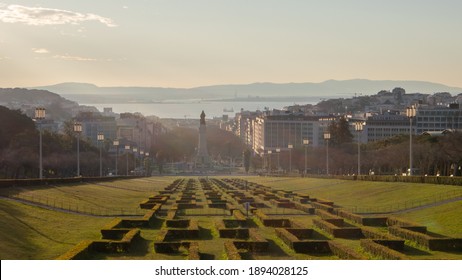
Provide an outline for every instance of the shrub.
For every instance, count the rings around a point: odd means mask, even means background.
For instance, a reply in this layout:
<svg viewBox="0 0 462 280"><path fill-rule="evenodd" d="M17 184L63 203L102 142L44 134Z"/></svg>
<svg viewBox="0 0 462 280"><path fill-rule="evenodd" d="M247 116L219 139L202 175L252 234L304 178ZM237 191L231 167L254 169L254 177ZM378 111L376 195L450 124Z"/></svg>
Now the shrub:
<svg viewBox="0 0 462 280"><path fill-rule="evenodd" d="M329 247L330 249L333 254L337 256L341 259L356 260L360 260L367 259L361 254L360 254L353 249L345 246L335 241L331 240L328 241Z"/></svg>
<svg viewBox="0 0 462 280"><path fill-rule="evenodd" d="M233 241L225 241L224 244L225 251L228 257L228 260L240 260L242 259L240 254Z"/></svg>
<svg viewBox="0 0 462 280"><path fill-rule="evenodd" d="M407 259L406 255L379 244L370 239L362 239L360 242L361 246L367 251L373 254L374 255L381 257L385 259L398 260Z"/></svg>
<svg viewBox="0 0 462 280"><path fill-rule="evenodd" d="M91 254L93 241L88 240L84 240L79 243L72 248L70 250L63 254L58 257L57 260L79 260L88 259Z"/></svg>

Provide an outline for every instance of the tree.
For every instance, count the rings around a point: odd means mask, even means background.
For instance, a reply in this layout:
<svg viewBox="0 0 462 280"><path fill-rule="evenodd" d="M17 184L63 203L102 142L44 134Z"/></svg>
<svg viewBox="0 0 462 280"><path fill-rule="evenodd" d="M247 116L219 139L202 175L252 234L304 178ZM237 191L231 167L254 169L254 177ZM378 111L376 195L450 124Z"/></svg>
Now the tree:
<svg viewBox="0 0 462 280"><path fill-rule="evenodd" d="M346 143L351 143L353 139L353 136L350 131L348 122L345 117L341 116L337 121L333 121L329 126L329 131L331 135L331 144L334 146L340 146Z"/></svg>

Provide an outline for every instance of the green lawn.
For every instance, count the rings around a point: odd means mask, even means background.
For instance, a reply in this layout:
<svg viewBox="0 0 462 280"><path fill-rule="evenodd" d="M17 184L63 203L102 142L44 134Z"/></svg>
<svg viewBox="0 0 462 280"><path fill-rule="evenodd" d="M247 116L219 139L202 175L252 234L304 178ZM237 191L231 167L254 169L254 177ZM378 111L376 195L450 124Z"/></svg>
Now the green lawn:
<svg viewBox="0 0 462 280"><path fill-rule="evenodd" d="M2 221L0 225L0 259L53 259L64 253L81 241L87 239L100 239L100 234L99 229L113 218L98 218L78 215L48 210L11 201L0 199L0 220Z"/></svg>
<svg viewBox="0 0 462 280"><path fill-rule="evenodd" d="M424 225L428 228L429 231L454 237L462 237L462 216L461 218L462 210L462 201L457 201L455 202L449 203L433 207L423 209L400 214L398 215L406 219L411 220Z"/></svg>
<svg viewBox="0 0 462 280"><path fill-rule="evenodd" d="M0 198L0 218L3 222L0 226L0 259L53 259L65 252L81 241L88 239L97 240L101 238L100 229L114 218L103 218L53 211ZM316 198L322 198L334 201L337 206L384 206L402 203L414 199L421 199L431 196L437 196L452 191L461 191L459 187L451 186L402 183L364 182L303 178L247 177L238 177L278 189L304 193ZM139 203L158 190L162 190L179 177L153 177L125 180L118 180L96 184L79 184L60 186L26 187L13 190L19 193L72 201L81 205L100 207L111 207L138 208ZM395 214L405 219L427 226L429 231L453 237L462 237L462 220L459 215L462 211L462 200ZM218 216L209 216L205 210L200 209L198 216L186 217L197 219L201 228L201 240L198 240L201 252L215 259L226 259L223 244L225 239L219 238L214 223ZM161 230L157 229L143 229L141 235L145 241L138 244L135 252L119 255L95 255L95 259L183 259L187 258L187 252L182 252L176 255L166 255L154 253L153 244ZM301 254L296 254L275 236L273 228L259 227L259 233L270 242L271 255L254 255L253 259L336 259L332 256L312 256ZM418 249L412 249L411 258L424 259L459 259L461 255L433 252L429 253ZM295 216L290 217L307 227L312 227L312 216ZM339 240L344 244L356 250L361 251L358 240ZM203 203L205 199L202 191L197 198ZM254 223L257 227L260 222L254 218Z"/></svg>
<svg viewBox="0 0 462 280"><path fill-rule="evenodd" d="M406 202L422 200L429 197L434 197L438 199L446 194L451 193L462 194L462 188L457 186L426 184L389 182L376 182L358 181L327 179L301 178L256 177L247 177L248 180L278 189L304 193L316 198L321 198L334 201L338 205L345 207L378 207L397 206Z"/></svg>

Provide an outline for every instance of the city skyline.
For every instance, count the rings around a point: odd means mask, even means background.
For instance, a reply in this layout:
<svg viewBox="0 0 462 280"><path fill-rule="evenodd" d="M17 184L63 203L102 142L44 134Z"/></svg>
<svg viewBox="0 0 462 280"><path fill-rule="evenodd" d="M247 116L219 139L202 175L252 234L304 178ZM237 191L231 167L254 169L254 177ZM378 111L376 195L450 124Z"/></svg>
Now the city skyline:
<svg viewBox="0 0 462 280"><path fill-rule="evenodd" d="M286 83L291 82L320 82L331 79L414 80L434 82L462 88L458 66L462 63L462 38L459 31L462 21L458 14L462 7L461 1L366 1L362 0L344 1L140 1L134 3L124 0L80 1L76 2L51 0L35 1L0 1L0 87L27 87L48 85L66 82L84 82L104 86L151 86L184 88L218 84L242 84L258 82Z"/></svg>

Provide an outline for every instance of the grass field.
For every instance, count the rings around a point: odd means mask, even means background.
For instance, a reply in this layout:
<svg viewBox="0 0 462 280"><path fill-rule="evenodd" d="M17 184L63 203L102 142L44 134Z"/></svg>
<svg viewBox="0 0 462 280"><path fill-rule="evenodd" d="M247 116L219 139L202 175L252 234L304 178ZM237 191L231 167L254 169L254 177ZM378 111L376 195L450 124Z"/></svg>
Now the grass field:
<svg viewBox="0 0 462 280"><path fill-rule="evenodd" d="M98 229L113 218L100 218L84 216L53 211L23 204L14 201L0 200L0 218L2 222L0 224L0 257L2 260L9 259L53 259L65 252L84 239L99 239L100 235Z"/></svg>
<svg viewBox="0 0 462 280"><path fill-rule="evenodd" d="M86 239L97 240L101 238L100 229L114 218L104 218L50 210L9 200L1 199L0 204L0 259L53 259L65 252L79 242ZM238 177L277 189L305 193L312 197L332 200L337 205L349 207L384 207L407 203L412 200L421 200L431 197L442 197L449 192L462 193L462 188L455 186L402 183L362 182L325 179L261 177ZM137 208L139 203L157 191L174 181L178 177L152 177L139 179L119 180L97 184L80 184L61 186L25 187L18 189L4 189L0 191L4 195L12 192L69 201L90 207L114 207ZM462 220L459 215L462 211L462 201L455 201L450 203L442 202L407 211L397 212L396 215L428 227L430 231L453 237L462 237ZM96 255L95 259L186 259L186 252L175 255L157 254L152 247L161 228L141 230L144 241L139 244L134 252L120 255ZM215 259L225 259L226 255L223 248L224 239L216 238L218 234L215 225L214 216L207 216L199 210L198 215L189 217L198 220L201 231L200 249ZM274 229L259 226L259 230L262 236L269 241L273 252L271 256L263 254L253 256L254 259L337 259L333 256L309 256L302 254L296 254L274 235ZM410 248L410 258L425 259L460 259L460 254L433 253ZM313 218L304 216L292 218L310 228ZM360 251L359 241L342 240L345 245ZM252 218L255 228L259 225L258 219Z"/></svg>

